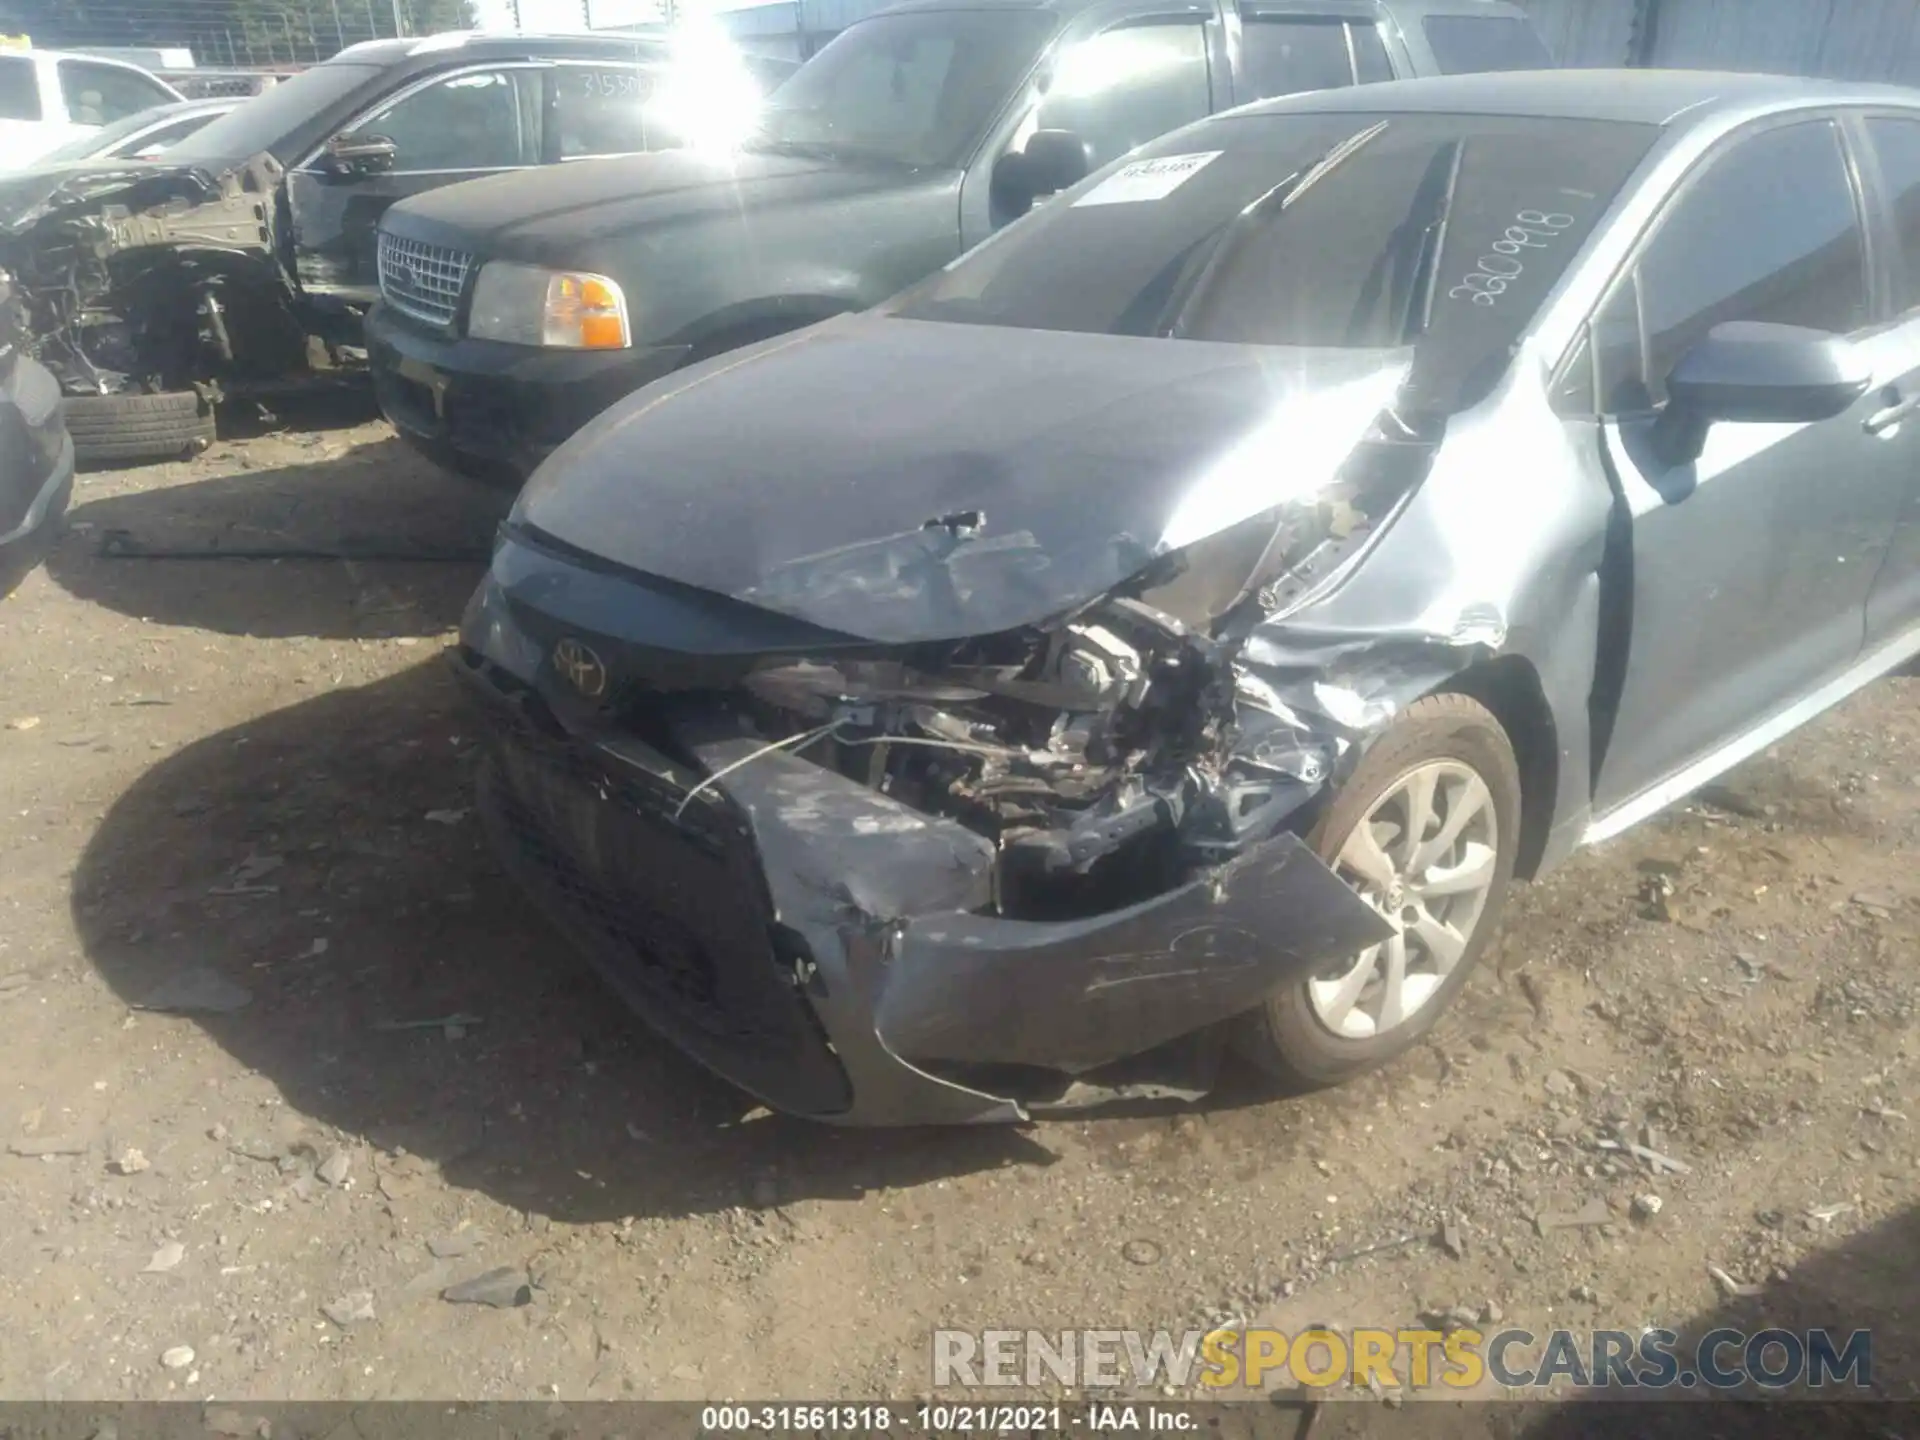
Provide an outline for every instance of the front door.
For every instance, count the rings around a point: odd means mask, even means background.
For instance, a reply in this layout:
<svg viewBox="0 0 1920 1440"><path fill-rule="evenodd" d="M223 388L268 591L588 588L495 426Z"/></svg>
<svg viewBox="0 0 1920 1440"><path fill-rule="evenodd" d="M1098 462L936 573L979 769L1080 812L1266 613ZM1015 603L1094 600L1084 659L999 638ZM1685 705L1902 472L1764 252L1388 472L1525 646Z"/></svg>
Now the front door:
<svg viewBox="0 0 1920 1440"><path fill-rule="evenodd" d="M1779 125L1735 137L1701 165L1675 197L1595 318L1592 335L1608 454L1632 520L1632 639L1594 798L1596 814L1651 796L1661 783L1709 757L1849 667L1861 653L1866 600L1901 505L1878 438L1863 424L1885 406L1877 392L1905 366L1902 344L1884 328L1876 333L1859 203L1835 122L1821 118ZM1651 440L1653 418L1665 401L1665 379L1682 353L1717 324L1739 320L1773 321L1856 337L1878 364L1875 388L1847 414L1811 425L1715 423L1697 460L1665 463Z"/></svg>
<svg viewBox="0 0 1920 1440"><path fill-rule="evenodd" d="M394 145L391 167L371 173L341 173L331 167L325 150L288 174L288 192L296 270L302 289L309 295L369 304L379 293L375 254L378 222L389 206L411 195L472 178L540 164L543 152L544 66L499 65L447 73L408 88L353 122L343 134L388 140Z"/></svg>
<svg viewBox="0 0 1920 1440"><path fill-rule="evenodd" d="M1920 115L1870 116L1863 123L1871 154L1875 159L1892 232L1893 331L1887 344L1901 348L1903 361L1878 399L1882 407L1874 418L1889 485L1903 493L1903 507L1886 554L1867 601L1866 638L1869 649L1912 642L1920 625Z"/></svg>

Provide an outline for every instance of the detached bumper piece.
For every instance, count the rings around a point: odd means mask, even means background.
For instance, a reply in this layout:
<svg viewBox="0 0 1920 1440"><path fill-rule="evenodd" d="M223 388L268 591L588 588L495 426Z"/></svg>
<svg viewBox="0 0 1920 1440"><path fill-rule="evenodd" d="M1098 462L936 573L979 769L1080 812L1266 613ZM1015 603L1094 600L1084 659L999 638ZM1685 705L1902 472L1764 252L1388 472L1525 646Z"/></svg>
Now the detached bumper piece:
<svg viewBox="0 0 1920 1440"><path fill-rule="evenodd" d="M481 791L482 813L505 864L622 995L655 1027L701 1062L775 1108L839 1123L877 1125L1017 1120L1058 1100L1081 1076L1189 1036L1256 1005L1275 988L1385 937L1387 925L1290 833L1180 887L1110 914L1055 923L994 917L995 852L990 842L956 822L923 814L839 774L736 733L702 733L700 721L676 725L671 744L685 764L623 732L569 733L533 690L470 650L455 665L489 718L490 750Z"/></svg>

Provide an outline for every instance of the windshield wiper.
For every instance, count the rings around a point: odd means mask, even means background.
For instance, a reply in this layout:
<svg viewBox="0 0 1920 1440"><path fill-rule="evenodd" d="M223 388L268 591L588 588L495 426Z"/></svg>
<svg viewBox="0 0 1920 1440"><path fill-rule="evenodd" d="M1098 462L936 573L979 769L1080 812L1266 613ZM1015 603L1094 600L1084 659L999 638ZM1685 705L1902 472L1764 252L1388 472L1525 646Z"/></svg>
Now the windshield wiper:
<svg viewBox="0 0 1920 1440"><path fill-rule="evenodd" d="M1455 138L1435 158L1395 236L1395 257L1406 237L1417 236L1419 244L1416 254L1414 280L1407 288L1407 304L1401 320L1400 333L1402 344L1414 342L1429 329L1438 290L1439 264L1444 248L1451 211L1458 188L1465 146L1463 141ZM1413 219L1425 209L1427 220L1416 228ZM1435 186L1435 176L1444 172L1444 182Z"/></svg>
<svg viewBox="0 0 1920 1440"><path fill-rule="evenodd" d="M1292 174L1251 202L1223 227L1209 257L1182 293L1170 298L1167 308L1174 311L1172 320L1156 332L1167 338L1181 338L1187 334L1195 314L1228 263L1238 252L1249 236L1273 217L1282 214L1331 173L1388 129L1390 123L1383 119L1336 144L1308 166Z"/></svg>

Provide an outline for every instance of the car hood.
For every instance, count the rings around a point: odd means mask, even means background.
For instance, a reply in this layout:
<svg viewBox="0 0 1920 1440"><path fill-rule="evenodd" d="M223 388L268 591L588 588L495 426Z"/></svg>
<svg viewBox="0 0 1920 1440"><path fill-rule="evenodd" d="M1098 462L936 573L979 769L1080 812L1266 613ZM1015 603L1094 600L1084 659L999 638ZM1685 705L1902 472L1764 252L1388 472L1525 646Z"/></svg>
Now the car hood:
<svg viewBox="0 0 1920 1440"><path fill-rule="evenodd" d="M218 188L211 173L191 166L119 159L76 162L0 175L0 233L18 233L49 213L75 206L93 205L109 199L136 210L156 196L194 198Z"/></svg>
<svg viewBox="0 0 1920 1440"><path fill-rule="evenodd" d="M521 494L513 522L617 566L719 594L844 634L888 644L996 633L1053 617L1107 592L1163 556L1258 516L1314 503L1404 381L1406 352L1293 350L926 322L868 315L833 322L680 373L608 411L553 454Z"/></svg>
<svg viewBox="0 0 1920 1440"><path fill-rule="evenodd" d="M550 263L574 248L655 223L735 215L748 206L763 210L789 205L832 201L911 184L919 173L899 166L854 165L832 160L753 152L721 154L690 150L669 150L634 156L559 164L447 186L412 198L395 207L383 224L396 234L490 254Z"/></svg>

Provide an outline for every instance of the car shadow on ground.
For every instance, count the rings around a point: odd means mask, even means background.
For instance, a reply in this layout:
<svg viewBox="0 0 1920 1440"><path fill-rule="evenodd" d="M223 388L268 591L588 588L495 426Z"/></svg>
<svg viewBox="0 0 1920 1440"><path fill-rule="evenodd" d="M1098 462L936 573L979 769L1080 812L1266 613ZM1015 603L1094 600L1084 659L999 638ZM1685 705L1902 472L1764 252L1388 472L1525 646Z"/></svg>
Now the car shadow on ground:
<svg viewBox="0 0 1920 1440"><path fill-rule="evenodd" d="M87 954L119 999L142 1006L165 984L217 978L251 993L243 1009L145 1023L200 1026L241 1064L269 1080L294 1111L377 1146L437 1163L449 1184L482 1191L515 1208L569 1222L708 1212L768 1198L847 1197L1002 1165L1051 1163L1044 1141L1009 1128L884 1133L844 1131L751 1112L755 1104L652 1037L512 890L488 854L470 807L473 734L443 660L365 686L340 689L200 740L147 772L106 812L72 879L73 914Z"/></svg>
<svg viewBox="0 0 1920 1440"><path fill-rule="evenodd" d="M453 625L485 566L492 535L511 502L511 495L441 473L392 436L351 447L324 433L281 438L263 453L289 456L289 463L200 478L187 466L179 483L116 491L111 476L83 485L69 514L67 536L46 562L50 578L77 598L147 622L265 638L309 637L342 639L442 632Z"/></svg>
<svg viewBox="0 0 1920 1440"><path fill-rule="evenodd" d="M1752 1294L1737 1295L1691 1317L1655 1316L1647 1323L1674 1331L1679 1340L1669 1347L1684 1374L1703 1341L1718 1331L1729 1333L1713 1354L1723 1371L1751 1364L1742 1357L1747 1339L1776 1328L1802 1338L1824 1329L1842 1357L1855 1331L1868 1331L1867 1366L1815 1389L1801 1382L1771 1391L1751 1386L1713 1393L1704 1383L1612 1392L1610 1398L1577 1403L1513 1400L1411 1403L1397 1409L1369 1403L1325 1404L1312 1428L1313 1440L1746 1440L1752 1436L1893 1440L1920 1433L1920 1210L1910 1207L1838 1243L1820 1248ZM1568 1318L1582 1354L1590 1328L1624 1323L1616 1317ZM1795 1361L1787 1349L1774 1347L1764 1362L1776 1373L1787 1373ZM1521 1347L1508 1354L1533 1364L1540 1350ZM1287 1438L1293 1433L1283 1423L1273 1433ZM1803 1224L1802 1217L1780 1217L1783 1224Z"/></svg>

